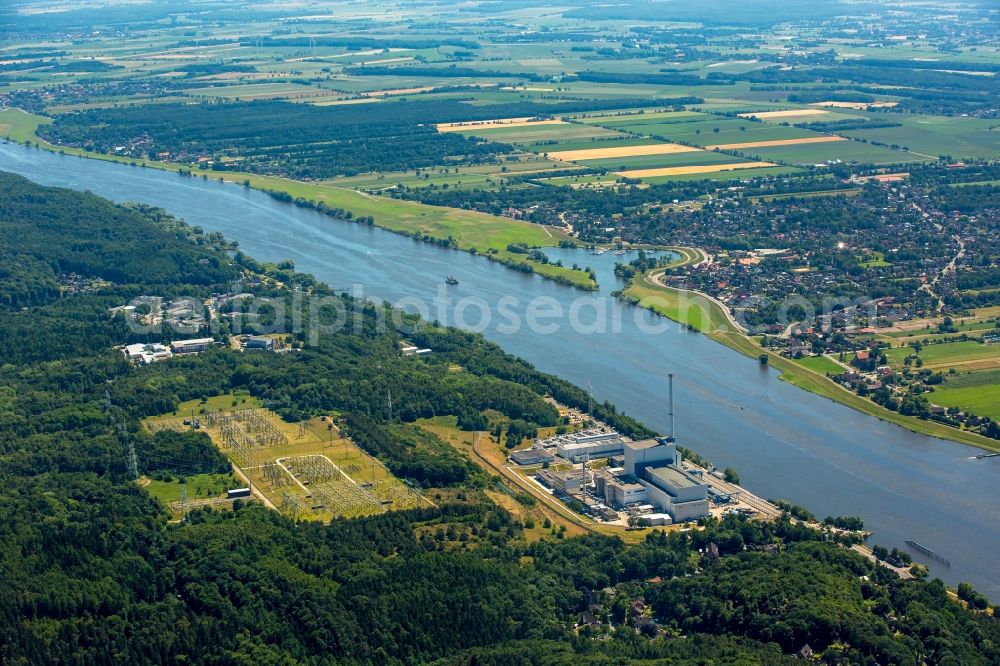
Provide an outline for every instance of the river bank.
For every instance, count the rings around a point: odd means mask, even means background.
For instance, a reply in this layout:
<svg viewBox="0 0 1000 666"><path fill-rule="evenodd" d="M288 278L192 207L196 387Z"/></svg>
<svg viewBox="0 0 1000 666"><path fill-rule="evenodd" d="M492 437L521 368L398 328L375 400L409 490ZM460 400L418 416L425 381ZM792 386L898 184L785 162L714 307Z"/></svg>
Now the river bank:
<svg viewBox="0 0 1000 666"><path fill-rule="evenodd" d="M779 371L781 379L793 385L889 423L901 426L917 433L947 439L991 451L1000 452L1000 442L975 433L961 430L944 424L904 415L887 409L841 386L825 375L798 364L763 347L742 328L725 305L704 293L666 286L660 282L666 268L662 267L649 271L621 292L622 298L638 306L657 313L700 333L746 356L757 359L763 354L768 354L768 364ZM691 262L683 259L671 264L667 268L682 266Z"/></svg>
<svg viewBox="0 0 1000 666"><path fill-rule="evenodd" d="M650 311L625 304L611 293L623 286L614 273L615 264L637 258L637 253L592 255L583 248L551 248L550 259L590 266L596 271L599 292L582 292L460 252L451 251L376 227L335 220L318 212L281 203L256 190L105 161L81 159L0 142L0 167L49 185L90 191L118 202L138 201L163 208L190 223L238 242L243 251L266 262L295 261L295 267L336 288L381 302L428 304L429 318L477 330L508 352L580 386L592 386L595 401L608 401L655 430L667 432L666 373L674 373L677 440L719 466L739 469L742 484L761 497L784 498L821 516L862 515L875 543L908 550L907 539L927 545L951 560L951 568L929 561L931 573L952 585L968 580L987 596L1000 598L1000 563L981 555L1000 548L1000 501L994 491L1000 481L1000 459L976 460L977 448L912 432L779 380L778 371ZM549 303L551 333L526 326L533 303ZM487 305L482 322L478 307L466 308L463 323L459 306L469 302ZM433 297L440 293L450 304L439 314ZM448 289L442 284L445 275L454 275L461 284ZM512 305L500 311L501 298Z"/></svg>
<svg viewBox="0 0 1000 666"><path fill-rule="evenodd" d="M532 272L565 285L589 291L598 289L593 275L585 271L536 260L524 252L512 251L510 247L519 245L535 248L557 247L561 244L578 243L562 229L477 212L435 206L374 195L348 188L244 172L191 169L190 165L105 154L51 144L36 135L37 127L52 120L13 108L0 110L0 137L60 154L107 161L139 168L157 169L189 177L227 182L262 191L277 199L338 217L356 220L427 242L482 256L521 272Z"/></svg>

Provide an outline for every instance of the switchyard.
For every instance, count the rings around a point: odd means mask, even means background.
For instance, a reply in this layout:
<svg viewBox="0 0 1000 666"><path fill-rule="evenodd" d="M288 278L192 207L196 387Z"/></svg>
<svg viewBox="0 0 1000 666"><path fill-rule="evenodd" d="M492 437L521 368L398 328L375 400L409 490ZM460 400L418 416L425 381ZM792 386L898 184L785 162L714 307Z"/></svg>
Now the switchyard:
<svg viewBox="0 0 1000 666"><path fill-rule="evenodd" d="M377 459L367 454L342 433L330 417L320 417L294 424L283 421L277 414L256 404L222 407L222 400L211 400L206 404L190 403L181 406L175 414L149 419L146 424L149 429L198 429L209 435L215 445L231 460L238 475L245 479L254 497L277 510L296 519L324 521L341 517L357 517L432 505L422 494L391 474Z"/></svg>

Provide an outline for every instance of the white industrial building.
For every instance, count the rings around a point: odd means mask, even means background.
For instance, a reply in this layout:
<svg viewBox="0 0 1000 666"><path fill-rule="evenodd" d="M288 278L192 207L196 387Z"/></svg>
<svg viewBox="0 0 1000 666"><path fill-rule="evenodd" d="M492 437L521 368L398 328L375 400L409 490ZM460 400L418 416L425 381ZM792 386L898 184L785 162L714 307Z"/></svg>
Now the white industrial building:
<svg viewBox="0 0 1000 666"><path fill-rule="evenodd" d="M170 349L163 345L158 343L137 343L135 344L126 345L120 349L127 359L136 363L147 364L171 358L173 354Z"/></svg>
<svg viewBox="0 0 1000 666"><path fill-rule="evenodd" d="M583 482L583 476L580 472L572 471L558 471L547 469L543 469L538 472L536 478L546 486L556 491L569 495L577 495L581 493Z"/></svg>
<svg viewBox="0 0 1000 666"><path fill-rule="evenodd" d="M214 345L214 340L211 338L195 338L197 339L179 340L171 342L171 347L174 354L194 353L206 350Z"/></svg>
<svg viewBox="0 0 1000 666"><path fill-rule="evenodd" d="M535 465L549 463L554 460L554 455L541 447L534 447L532 448L515 451L510 455L510 460L517 465Z"/></svg>
<svg viewBox="0 0 1000 666"><path fill-rule="evenodd" d="M557 453L561 457L574 463L578 463L590 459L608 457L622 453L626 439L615 431L607 432L590 433L586 432L560 436L556 440Z"/></svg>
<svg viewBox="0 0 1000 666"><path fill-rule="evenodd" d="M595 473L595 494L604 498L609 505L617 507L622 507L635 504L646 503L648 494L646 488L634 478L624 474L624 469L610 469Z"/></svg>
<svg viewBox="0 0 1000 666"><path fill-rule="evenodd" d="M672 517L675 522L694 519L709 515L708 485L682 468L682 456L671 438L659 438L634 442L626 442L624 448L624 476L634 479L646 489L647 501Z"/></svg>

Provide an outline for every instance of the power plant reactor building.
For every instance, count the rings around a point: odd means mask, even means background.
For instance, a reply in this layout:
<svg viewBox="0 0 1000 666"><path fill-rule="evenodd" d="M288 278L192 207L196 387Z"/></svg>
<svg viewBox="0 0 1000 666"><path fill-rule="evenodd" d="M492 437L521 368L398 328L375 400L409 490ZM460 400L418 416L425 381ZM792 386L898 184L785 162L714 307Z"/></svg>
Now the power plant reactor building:
<svg viewBox="0 0 1000 666"><path fill-rule="evenodd" d="M622 470L609 470L599 475L595 480L596 491L611 505L618 507L639 503L649 504L670 515L675 522L695 519L709 515L708 484L683 468L681 454L678 450L673 435L673 378L670 374L670 436L638 441L622 441L624 463Z"/></svg>
<svg viewBox="0 0 1000 666"><path fill-rule="evenodd" d="M611 506L620 508L638 504L649 504L668 514L677 522L694 519L709 515L708 484L684 469L675 443L667 437L624 443L624 468L612 469L595 474L595 494L603 498Z"/></svg>

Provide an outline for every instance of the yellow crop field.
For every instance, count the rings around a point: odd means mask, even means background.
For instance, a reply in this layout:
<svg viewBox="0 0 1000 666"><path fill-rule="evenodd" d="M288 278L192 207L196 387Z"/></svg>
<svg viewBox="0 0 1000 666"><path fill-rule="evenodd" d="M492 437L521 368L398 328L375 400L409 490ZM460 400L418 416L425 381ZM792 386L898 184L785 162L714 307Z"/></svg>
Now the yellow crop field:
<svg viewBox="0 0 1000 666"><path fill-rule="evenodd" d="M780 146L821 143L843 141L848 140L840 136L819 136L805 138L772 140L766 141L735 143L706 146L706 150L713 150L717 148L723 150L734 150L748 148L756 148Z"/></svg>
<svg viewBox="0 0 1000 666"><path fill-rule="evenodd" d="M564 120L552 119L539 120L526 117L515 118L449 123L441 123L436 125L439 132L448 132L465 131L471 129L488 129L502 127L521 127L543 125L556 125L567 124Z"/></svg>
<svg viewBox="0 0 1000 666"><path fill-rule="evenodd" d="M823 109L790 109L792 110L759 112L755 112L739 114L740 117L749 118L755 117L762 120L771 119L775 119L804 116L809 116L824 115L830 112Z"/></svg>
<svg viewBox="0 0 1000 666"><path fill-rule="evenodd" d="M771 162L743 162L739 163L671 167L620 171L614 173L618 175L629 178L648 178L662 176L684 175L721 172L721 171L749 169L776 166Z"/></svg>
<svg viewBox="0 0 1000 666"><path fill-rule="evenodd" d="M678 144L664 143L633 146L616 146L612 147L548 152L548 158L563 161L577 161L599 159L669 154L699 151L701 149Z"/></svg>

